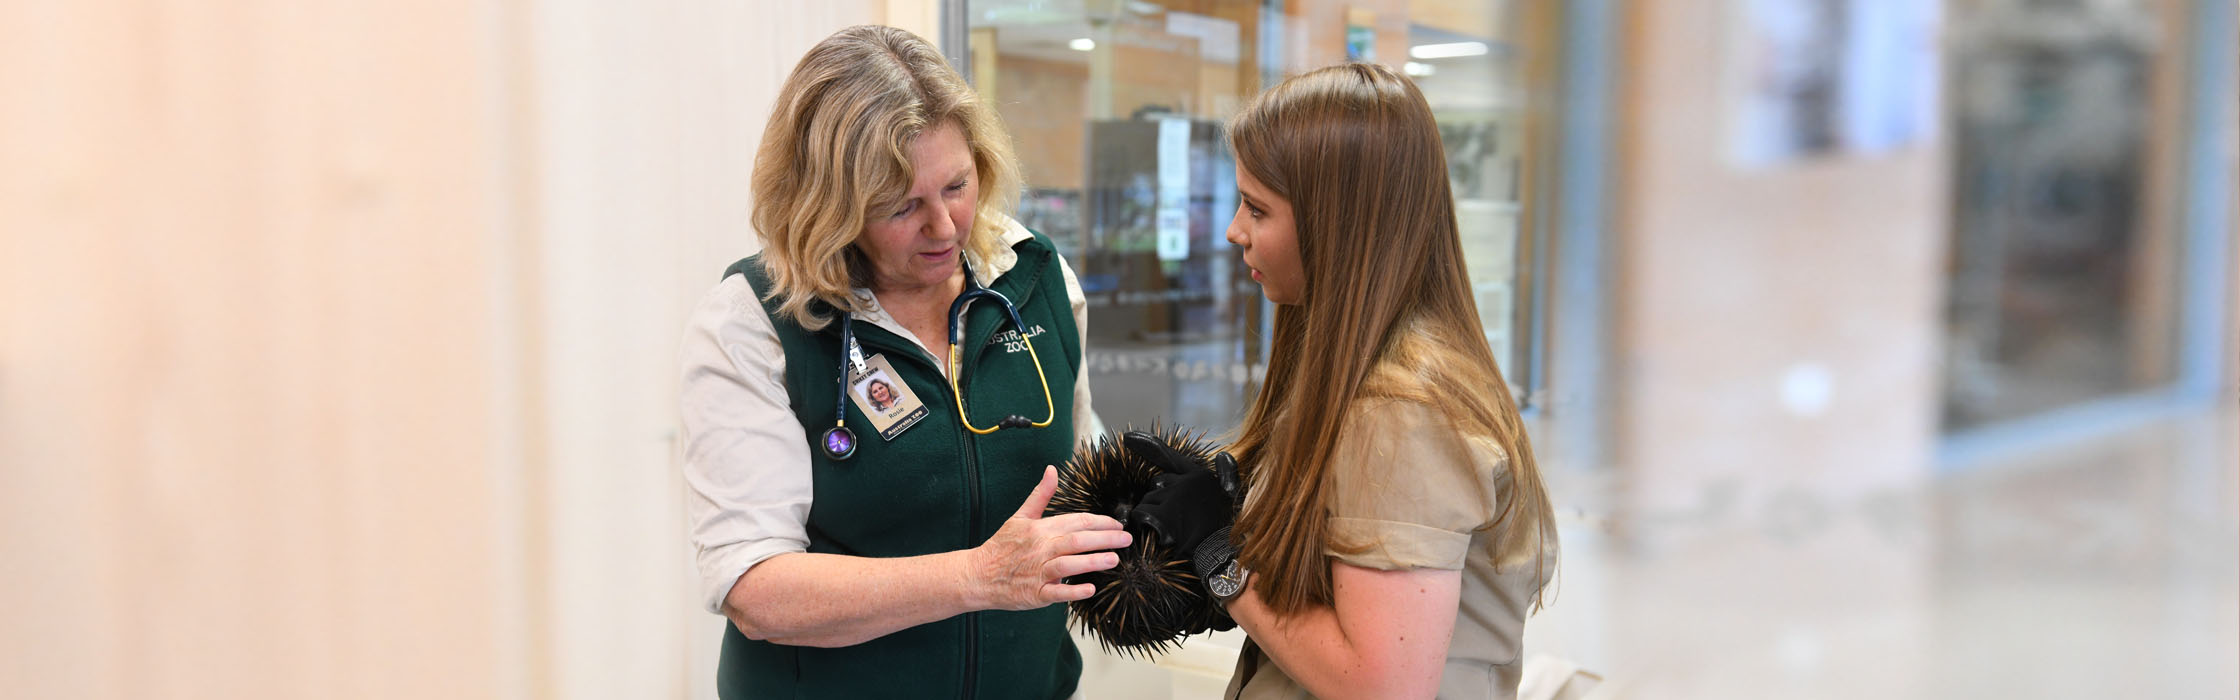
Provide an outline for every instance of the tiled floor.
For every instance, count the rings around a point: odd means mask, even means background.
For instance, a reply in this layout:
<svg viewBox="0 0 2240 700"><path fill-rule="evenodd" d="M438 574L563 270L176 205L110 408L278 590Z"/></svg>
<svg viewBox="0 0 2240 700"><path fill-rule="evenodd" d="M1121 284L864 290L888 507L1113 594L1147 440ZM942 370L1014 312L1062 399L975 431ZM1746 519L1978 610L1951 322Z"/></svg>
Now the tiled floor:
<svg viewBox="0 0 2240 700"><path fill-rule="evenodd" d="M1770 508L1752 526L1647 546L1585 532L1570 539L1568 571L1580 595L1560 602L1532 628L1536 649L1581 659L1631 683L1631 698L2229 698L2240 696L2240 462L2240 413L2227 406L2105 437L2080 441L1934 478L1922 489Z"/></svg>
<svg viewBox="0 0 2240 700"><path fill-rule="evenodd" d="M1566 528L1564 574L1555 603L1528 626L1528 646L1605 672L1634 698L2230 698L2240 694L2240 413L2229 401L2221 408L1936 477L1910 491L1761 500L1748 517L1671 527L1682 536L1618 536L1594 513L1574 515ZM1187 658L1153 664L1091 655L1084 688L1091 699L1215 697L1219 685L1207 676L1232 639L1196 644Z"/></svg>

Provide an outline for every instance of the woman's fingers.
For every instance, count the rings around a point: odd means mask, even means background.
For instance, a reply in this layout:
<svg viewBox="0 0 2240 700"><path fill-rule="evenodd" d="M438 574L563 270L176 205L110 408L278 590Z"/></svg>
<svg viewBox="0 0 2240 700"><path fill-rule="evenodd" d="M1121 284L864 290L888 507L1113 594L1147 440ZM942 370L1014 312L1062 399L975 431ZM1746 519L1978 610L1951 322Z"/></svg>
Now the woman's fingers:
<svg viewBox="0 0 2240 700"><path fill-rule="evenodd" d="M1171 446L1151 434L1140 431L1129 431L1123 435L1123 446L1168 474L1182 474L1187 472L1183 464L1187 458Z"/></svg>
<svg viewBox="0 0 2240 700"><path fill-rule="evenodd" d="M1084 599L1096 592L1093 584L1061 584L1065 577L1114 568L1119 563L1118 554L1111 551L1131 546L1133 537L1117 519L1098 514L1074 513L1041 518L1058 485L1056 467L1046 467L1041 481L1004 526L984 546L1004 561L1001 587L1008 602L999 606L1008 609L1027 609L1040 605Z"/></svg>
<svg viewBox="0 0 2240 700"><path fill-rule="evenodd" d="M1027 519L1037 519L1041 517L1057 488L1058 482L1055 466L1046 466L1042 479L1015 513L1013 517Z"/></svg>
<svg viewBox="0 0 2240 700"><path fill-rule="evenodd" d="M1042 586L1040 593L1045 604L1052 603L1068 602L1085 599L1095 594L1095 587L1091 584L1071 584L1049 583Z"/></svg>
<svg viewBox="0 0 2240 700"><path fill-rule="evenodd" d="M1097 552L1056 558L1046 563L1044 567L1045 581L1054 581L1077 575L1110 569L1118 565L1119 559L1117 554L1110 552Z"/></svg>
<svg viewBox="0 0 2240 700"><path fill-rule="evenodd" d="M1132 545L1132 535L1122 530L1086 530L1067 533L1052 538L1053 555L1060 556L1120 549Z"/></svg>
<svg viewBox="0 0 2240 700"><path fill-rule="evenodd" d="M1117 520L1109 516L1091 513L1069 513L1043 519L1041 526L1053 532L1066 532L1078 530L1121 530L1125 526Z"/></svg>
<svg viewBox="0 0 2240 700"><path fill-rule="evenodd" d="M1240 476L1233 457L1226 451L1217 453L1214 459L1213 468L1225 493L1234 500L1238 498L1241 490Z"/></svg>

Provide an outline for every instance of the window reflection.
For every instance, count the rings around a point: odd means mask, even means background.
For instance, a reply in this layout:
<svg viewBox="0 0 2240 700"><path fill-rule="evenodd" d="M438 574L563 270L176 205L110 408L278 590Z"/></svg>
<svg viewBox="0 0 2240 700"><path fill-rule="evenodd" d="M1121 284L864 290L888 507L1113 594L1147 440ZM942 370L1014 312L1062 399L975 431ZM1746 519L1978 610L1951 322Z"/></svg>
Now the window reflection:
<svg viewBox="0 0 2240 700"><path fill-rule="evenodd" d="M1518 373L1520 206L1525 138L1517 49L1501 37L1509 2L1399 2L1373 11L1332 3L975 0L968 3L972 74L979 91L996 102L1013 132L1029 186L1019 210L1022 222L1053 237L1078 272L1090 306L1089 368L1099 414L1113 427L1164 420L1220 432L1237 424L1264 373L1265 339L1272 311L1223 236L1236 207L1234 175L1222 124L1249 96L1289 75L1350 58L1400 67L1416 79L1440 119L1469 267L1488 338L1514 384Z"/></svg>
<svg viewBox="0 0 2240 700"><path fill-rule="evenodd" d="M2183 36L2165 23L2156 4L2147 2L2033 3L1978 1L1956 7L1952 76L1954 83L1954 228L1943 423L1947 429L1965 428L2164 384L2174 377L2176 229L2146 195L2157 171L2172 167L2174 149L2173 55L2161 37Z"/></svg>

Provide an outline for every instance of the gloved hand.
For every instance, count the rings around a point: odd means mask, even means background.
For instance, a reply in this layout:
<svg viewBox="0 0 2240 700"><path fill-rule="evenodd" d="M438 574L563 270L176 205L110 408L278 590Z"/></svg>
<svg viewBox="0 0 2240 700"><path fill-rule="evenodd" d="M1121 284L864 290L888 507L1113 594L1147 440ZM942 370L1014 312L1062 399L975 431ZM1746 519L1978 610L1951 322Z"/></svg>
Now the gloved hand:
<svg viewBox="0 0 2240 700"><path fill-rule="evenodd" d="M1203 466L1149 434L1132 430L1123 436L1123 448L1165 472L1154 480L1154 487L1128 515L1130 525L1142 525L1157 535L1161 544L1191 556L1208 536L1227 527L1233 522L1241 497L1236 465L1227 453L1217 453L1210 468Z"/></svg>

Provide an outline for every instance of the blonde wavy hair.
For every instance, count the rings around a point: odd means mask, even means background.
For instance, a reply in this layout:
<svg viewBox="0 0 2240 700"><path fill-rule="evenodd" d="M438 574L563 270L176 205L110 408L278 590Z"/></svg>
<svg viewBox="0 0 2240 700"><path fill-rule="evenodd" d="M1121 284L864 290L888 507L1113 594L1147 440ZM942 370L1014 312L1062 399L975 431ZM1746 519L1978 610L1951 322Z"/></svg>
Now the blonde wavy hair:
<svg viewBox="0 0 2240 700"><path fill-rule="evenodd" d="M762 258L772 284L765 297L779 302L779 312L809 330L821 329L832 320L812 303L820 301L841 312L858 311L851 288L869 286L870 265L854 245L873 211L884 211L899 202L915 175L906 150L917 137L946 123L958 124L973 155L979 185L974 227L965 235L964 250L985 260L1000 246L1000 229L1015 206L1021 185L1010 140L992 106L982 101L930 43L910 32L886 26L862 25L841 30L817 44L797 64L781 89L756 156L752 181L753 223L763 243Z"/></svg>

